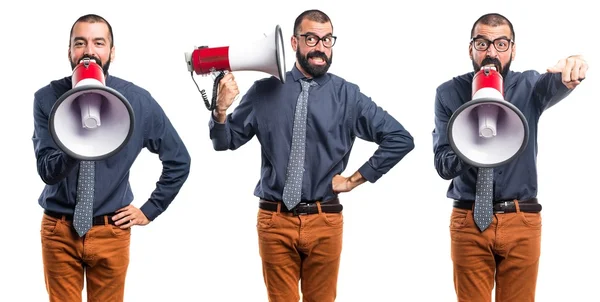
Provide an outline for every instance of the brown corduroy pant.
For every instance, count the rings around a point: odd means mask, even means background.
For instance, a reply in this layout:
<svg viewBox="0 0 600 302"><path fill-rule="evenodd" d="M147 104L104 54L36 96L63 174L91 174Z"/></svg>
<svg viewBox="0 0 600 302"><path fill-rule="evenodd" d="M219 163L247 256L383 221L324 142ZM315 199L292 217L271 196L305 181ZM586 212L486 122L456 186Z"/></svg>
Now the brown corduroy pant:
<svg viewBox="0 0 600 302"><path fill-rule="evenodd" d="M51 302L82 302L82 293L84 285L84 274L87 280L87 301L92 302L118 302L124 300L124 289L126 274L129 262L130 229L121 229L117 226L109 224L93 226L84 237L80 238L72 226L71 222L64 219L56 218L44 214L41 224L41 237L43 265L47 291Z"/></svg>
<svg viewBox="0 0 600 302"><path fill-rule="evenodd" d="M320 212L316 214L294 216L293 214L276 211L270 211L259 209L257 216L257 226L259 246L259 252L262 259L263 275L270 302L298 302L300 298L299 291L299 281L301 285L302 296L303 302L331 302L335 301L338 274L342 247L343 219L343 213L325 213L321 211L320 203L316 203Z"/></svg>
<svg viewBox="0 0 600 302"><path fill-rule="evenodd" d="M490 302L495 280L495 302L531 302L535 300L535 295L541 244L541 213L528 213L520 211L517 203L517 213L500 213L494 214L492 223L484 232L480 232L474 221L472 210L453 208L450 221L451 249L451 256L453 261L455 290L459 302Z"/></svg>

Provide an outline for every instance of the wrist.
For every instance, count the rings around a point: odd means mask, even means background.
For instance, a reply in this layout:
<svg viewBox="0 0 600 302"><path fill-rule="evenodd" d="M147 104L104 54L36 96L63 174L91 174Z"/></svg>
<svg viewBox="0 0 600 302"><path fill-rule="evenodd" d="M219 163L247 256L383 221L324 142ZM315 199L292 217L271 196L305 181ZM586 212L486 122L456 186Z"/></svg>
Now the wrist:
<svg viewBox="0 0 600 302"><path fill-rule="evenodd" d="M218 122L220 123L224 123L226 116L226 109L224 110L216 108L213 111L213 115Z"/></svg>
<svg viewBox="0 0 600 302"><path fill-rule="evenodd" d="M365 182L366 180L361 174L357 172L349 177L347 180L350 187L350 188L354 188L361 184Z"/></svg>

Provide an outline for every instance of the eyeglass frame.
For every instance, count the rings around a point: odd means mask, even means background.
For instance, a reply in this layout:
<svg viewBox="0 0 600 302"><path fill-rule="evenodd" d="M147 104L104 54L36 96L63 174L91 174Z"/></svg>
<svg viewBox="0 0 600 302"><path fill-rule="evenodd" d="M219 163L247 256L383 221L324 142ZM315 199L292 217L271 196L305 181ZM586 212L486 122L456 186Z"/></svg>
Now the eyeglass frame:
<svg viewBox="0 0 600 302"><path fill-rule="evenodd" d="M510 39L506 37L500 37L493 40L490 40L481 36L478 36L471 38L470 42L477 51L488 51L489 48L492 44L497 52L505 52L509 50L510 46L514 44L514 40ZM488 45L486 49L480 50L474 45L474 43L476 39L482 39L488 42ZM499 40L507 40L509 45L506 50L500 50L496 47L495 42Z"/></svg>
<svg viewBox="0 0 600 302"><path fill-rule="evenodd" d="M319 37L318 35L310 33L305 33L307 34L299 34L295 36L300 37L304 37L305 43L305 45L309 47L313 47L317 46L320 41L324 47L327 48L332 48L335 44L337 40L337 36L332 35L328 34L322 37ZM313 45L309 45L307 39L308 36L314 37L317 39L316 43ZM331 46L327 46L323 43L325 38L333 38L333 41Z"/></svg>

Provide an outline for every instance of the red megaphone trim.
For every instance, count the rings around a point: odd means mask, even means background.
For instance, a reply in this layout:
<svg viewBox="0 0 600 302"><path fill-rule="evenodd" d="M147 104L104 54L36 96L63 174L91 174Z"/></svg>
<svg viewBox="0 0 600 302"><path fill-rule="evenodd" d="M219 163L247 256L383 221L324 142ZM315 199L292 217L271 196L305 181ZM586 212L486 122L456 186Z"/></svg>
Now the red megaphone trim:
<svg viewBox="0 0 600 302"><path fill-rule="evenodd" d="M72 75L72 88L76 87L81 80L93 78L94 79L105 85L105 79L103 71L99 64L97 64L94 60L86 58L79 63L74 69Z"/></svg>
<svg viewBox="0 0 600 302"><path fill-rule="evenodd" d="M476 92L483 88L493 88L499 91L502 96L504 96L503 82L503 78L501 74L496 71L494 67L484 66L474 76L472 86L472 96L474 96Z"/></svg>
<svg viewBox="0 0 600 302"><path fill-rule="evenodd" d="M204 47L200 47L196 49L192 52L192 67L196 74L207 74L214 71L226 70L231 71L231 67L229 61L229 46L222 47L218 47L212 48Z"/></svg>

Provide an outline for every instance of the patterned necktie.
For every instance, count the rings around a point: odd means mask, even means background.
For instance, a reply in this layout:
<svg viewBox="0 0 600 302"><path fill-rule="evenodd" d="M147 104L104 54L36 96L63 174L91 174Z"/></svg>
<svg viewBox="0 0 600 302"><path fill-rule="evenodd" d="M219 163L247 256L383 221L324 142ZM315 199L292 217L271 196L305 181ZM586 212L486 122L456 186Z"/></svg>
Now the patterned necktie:
<svg viewBox="0 0 600 302"><path fill-rule="evenodd" d="M493 211L493 168L479 168L478 171L476 190L474 213L474 221L482 232L489 226L492 221Z"/></svg>
<svg viewBox="0 0 600 302"><path fill-rule="evenodd" d="M95 177L94 173L95 171L95 161L81 161L80 164L79 174L77 188L77 203L76 203L73 221L74 227L78 234L83 237L92 226Z"/></svg>
<svg viewBox="0 0 600 302"><path fill-rule="evenodd" d="M307 111L308 91L310 86L318 85L313 81L307 82L305 79L301 80L302 90L298 98L295 113L290 158L288 163L286 179L283 192L283 201L287 208L291 210L299 203L301 199L302 181L304 169L305 153L306 127Z"/></svg>

